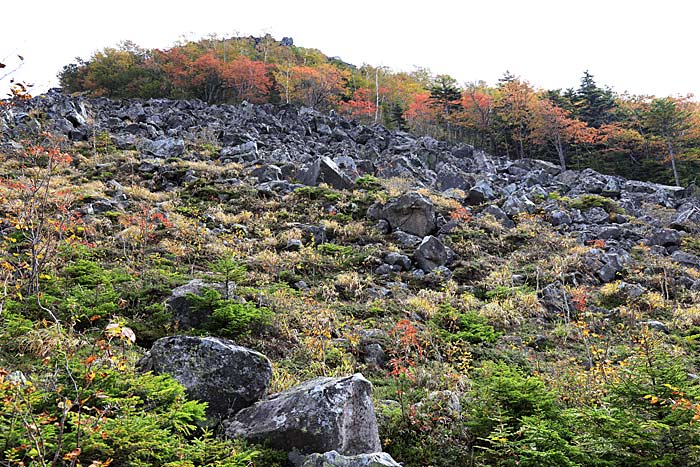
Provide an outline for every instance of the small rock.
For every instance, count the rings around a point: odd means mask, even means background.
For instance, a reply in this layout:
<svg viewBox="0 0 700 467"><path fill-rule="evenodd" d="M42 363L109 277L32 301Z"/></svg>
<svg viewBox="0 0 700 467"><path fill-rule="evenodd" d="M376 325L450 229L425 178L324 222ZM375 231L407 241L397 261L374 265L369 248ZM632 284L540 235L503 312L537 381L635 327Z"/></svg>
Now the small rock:
<svg viewBox="0 0 700 467"><path fill-rule="evenodd" d="M323 454L316 453L306 457L301 467L402 467L387 453L379 452L368 454L362 454L354 456L343 456L335 451L331 451Z"/></svg>
<svg viewBox="0 0 700 467"><path fill-rule="evenodd" d="M663 323L659 321L655 320L651 320L647 321L644 321L640 322L641 325L646 326L657 331L663 332L663 333L667 334L670 332L667 326Z"/></svg>
<svg viewBox="0 0 700 467"><path fill-rule="evenodd" d="M411 269L411 261L409 257L405 255L398 253L394 252L390 252L385 255L384 262L390 265L396 265L400 266L402 270L407 271Z"/></svg>
<svg viewBox="0 0 700 467"><path fill-rule="evenodd" d="M439 239L433 236L427 236L422 241L414 253L414 258L421 269L427 273L440 266L443 266L449 262L453 255L450 249L446 247Z"/></svg>

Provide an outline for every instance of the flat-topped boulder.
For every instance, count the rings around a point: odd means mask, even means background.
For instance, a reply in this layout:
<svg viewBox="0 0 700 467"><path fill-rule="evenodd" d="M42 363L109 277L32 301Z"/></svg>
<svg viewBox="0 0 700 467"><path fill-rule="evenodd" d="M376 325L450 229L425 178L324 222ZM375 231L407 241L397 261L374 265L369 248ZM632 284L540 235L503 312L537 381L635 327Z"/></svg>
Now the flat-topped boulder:
<svg viewBox="0 0 700 467"><path fill-rule="evenodd" d="M265 442L275 449L306 454L334 451L344 455L353 455L377 452L381 450L376 417L371 397L371 385L360 373L344 378L319 377L262 400L236 414L224 422L224 435L229 438L243 438L253 442Z"/></svg>

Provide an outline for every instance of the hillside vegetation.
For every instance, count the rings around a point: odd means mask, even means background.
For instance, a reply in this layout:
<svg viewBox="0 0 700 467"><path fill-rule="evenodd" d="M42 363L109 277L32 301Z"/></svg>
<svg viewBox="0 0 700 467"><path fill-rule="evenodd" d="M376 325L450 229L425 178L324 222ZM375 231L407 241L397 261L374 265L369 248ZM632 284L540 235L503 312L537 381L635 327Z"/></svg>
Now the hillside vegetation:
<svg viewBox="0 0 700 467"><path fill-rule="evenodd" d="M700 198L697 190L637 181L590 170L566 170L548 161L493 156L470 145L410 133L295 105L209 104L200 100L90 98L52 92L36 98L3 103L0 125L0 464L8 466L288 466L287 450L229 436L250 429L237 419L212 422L211 409L167 373L148 372L144 353L163 338L176 335L221 337L263 354L273 363L267 394L284 391L322 375L348 384L365 380L347 376L360 372L369 380L382 449L405 466L700 466L700 398L698 348L700 337ZM131 57L135 51L107 51L72 72L85 74L105 57ZM363 72L341 64L327 65L348 72L344 87ZM493 91L500 92L522 82L512 79ZM201 370L218 363L207 359L195 363ZM226 53L233 61L236 41L229 42Z"/></svg>

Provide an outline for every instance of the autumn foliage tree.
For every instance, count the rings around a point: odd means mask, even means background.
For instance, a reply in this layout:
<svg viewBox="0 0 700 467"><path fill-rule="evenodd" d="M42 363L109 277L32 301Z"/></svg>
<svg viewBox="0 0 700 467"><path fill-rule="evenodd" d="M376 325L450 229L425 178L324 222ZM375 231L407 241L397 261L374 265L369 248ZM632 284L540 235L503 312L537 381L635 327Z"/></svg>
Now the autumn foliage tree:
<svg viewBox="0 0 700 467"><path fill-rule="evenodd" d="M499 84L497 97L494 105L501 125L506 134L506 153L510 154L510 140L514 143L516 156L520 158L526 157L526 147L532 114L537 97L534 90L528 82L515 78L508 77Z"/></svg>
<svg viewBox="0 0 700 467"><path fill-rule="evenodd" d="M375 114L377 105L372 101L369 88L360 88L354 91L352 98L345 102L340 103L339 109L342 114L364 121L369 122Z"/></svg>
<svg viewBox="0 0 700 467"><path fill-rule="evenodd" d="M337 68L329 64L323 64L316 67L302 66L292 67L290 74L290 98L292 102L308 106L313 108L326 109L337 103L340 99L346 82L349 76L348 72Z"/></svg>
<svg viewBox="0 0 700 467"><path fill-rule="evenodd" d="M483 83L469 85L462 94L461 102L464 124L478 135L478 146L483 148L487 139L490 147L493 147L494 142L493 139L495 108L494 110L495 98L494 91L490 89Z"/></svg>
<svg viewBox="0 0 700 467"><path fill-rule="evenodd" d="M410 128L415 131L423 133L429 133L437 118L437 109L431 105L430 93L424 92L415 95L404 115Z"/></svg>
<svg viewBox="0 0 700 467"><path fill-rule="evenodd" d="M546 98L531 100L531 139L535 142L548 141L553 145L557 153L562 170L566 170L567 166L566 159L566 149L568 144L575 143L593 143L596 139L596 131L585 123L572 117L570 113L554 104Z"/></svg>

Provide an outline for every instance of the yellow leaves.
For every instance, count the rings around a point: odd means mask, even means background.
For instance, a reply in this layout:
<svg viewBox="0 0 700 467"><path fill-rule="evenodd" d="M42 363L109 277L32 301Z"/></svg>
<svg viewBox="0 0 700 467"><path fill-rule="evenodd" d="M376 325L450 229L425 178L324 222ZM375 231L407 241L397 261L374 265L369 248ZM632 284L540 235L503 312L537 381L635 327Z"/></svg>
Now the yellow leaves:
<svg viewBox="0 0 700 467"><path fill-rule="evenodd" d="M644 399L649 400L650 404L655 405L658 403L659 403L659 398L653 395L646 395L645 394Z"/></svg>
<svg viewBox="0 0 700 467"><path fill-rule="evenodd" d="M105 328L105 334L109 337L116 337L120 339L131 343L135 343L136 337L134 331L128 327L124 326L123 324L118 322L112 321Z"/></svg>
<svg viewBox="0 0 700 467"><path fill-rule="evenodd" d="M93 460L89 466L87 467L107 467L112 463L113 459L109 458L104 461L97 460Z"/></svg>

